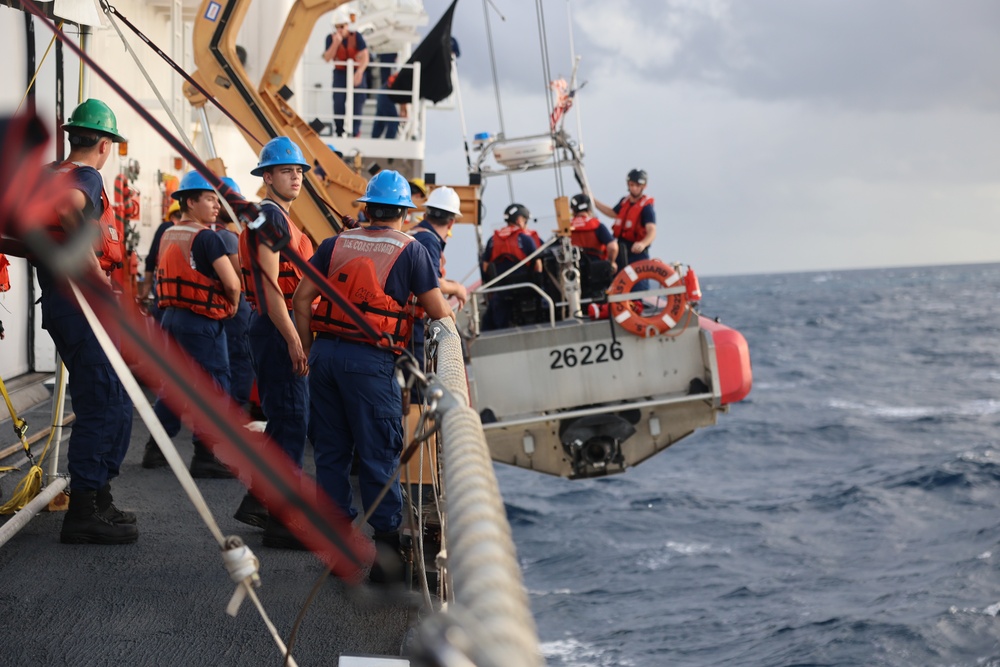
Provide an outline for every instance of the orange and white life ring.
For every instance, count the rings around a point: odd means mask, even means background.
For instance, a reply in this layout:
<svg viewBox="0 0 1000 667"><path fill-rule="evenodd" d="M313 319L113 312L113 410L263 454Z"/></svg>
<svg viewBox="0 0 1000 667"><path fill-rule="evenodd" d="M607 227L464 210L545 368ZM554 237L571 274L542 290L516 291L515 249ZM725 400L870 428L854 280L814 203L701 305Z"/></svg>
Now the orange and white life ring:
<svg viewBox="0 0 1000 667"><path fill-rule="evenodd" d="M667 304L663 310L648 316L643 316L641 303L634 301L618 301L610 304L610 315L623 329L637 336L644 337L662 334L675 327L684 315L687 307L687 300L685 289L680 289L677 293L666 295ZM614 279L608 291L609 295L628 294L640 280L654 280L667 289L681 283L681 276L674 268L658 260L650 259L638 261L625 267Z"/></svg>

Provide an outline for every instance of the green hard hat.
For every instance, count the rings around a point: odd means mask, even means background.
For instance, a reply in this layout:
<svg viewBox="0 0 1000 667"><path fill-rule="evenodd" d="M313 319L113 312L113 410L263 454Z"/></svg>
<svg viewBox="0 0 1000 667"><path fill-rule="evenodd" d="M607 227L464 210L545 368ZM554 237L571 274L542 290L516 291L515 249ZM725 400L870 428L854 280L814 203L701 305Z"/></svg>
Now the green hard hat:
<svg viewBox="0 0 1000 667"><path fill-rule="evenodd" d="M115 115L105 103L96 99L88 99L75 108L68 122L63 124L63 129L77 128L97 131L108 136L115 142L127 142L126 138L119 134Z"/></svg>

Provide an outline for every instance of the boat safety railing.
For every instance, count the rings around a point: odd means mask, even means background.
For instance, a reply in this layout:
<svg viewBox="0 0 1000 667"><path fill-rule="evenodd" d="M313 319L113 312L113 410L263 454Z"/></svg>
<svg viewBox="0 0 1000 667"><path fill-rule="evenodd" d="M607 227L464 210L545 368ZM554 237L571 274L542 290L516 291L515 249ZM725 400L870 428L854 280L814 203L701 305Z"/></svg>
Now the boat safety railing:
<svg viewBox="0 0 1000 667"><path fill-rule="evenodd" d="M710 403L718 401L720 395L716 393L709 392L645 400L613 405L604 405L562 412L554 412L507 420L501 420L482 425L484 431L526 426L556 420L575 419L591 415L606 414L622 410L633 410L704 401Z"/></svg>
<svg viewBox="0 0 1000 667"><path fill-rule="evenodd" d="M425 117L423 106L420 102L420 63L405 64L385 63L373 59L367 66L368 70L379 69L381 82L387 81L392 70L413 69L413 84L411 88L403 90L390 89L384 82L379 88L368 87L362 88L354 86L355 60L322 62L322 73L317 70L318 65L310 64L307 68L309 78L315 82L306 90L304 115L329 124L331 137L337 140L333 122L342 119L346 137L351 137L354 121L370 122L381 121L399 123L399 130L393 139L382 137L385 141L409 141L424 135ZM381 95L392 95L395 100L407 97L407 116L385 116L369 113L355 114L353 101L356 94L368 96L374 101ZM327 86L318 82L323 77L329 79L332 66L346 66L346 85L342 87ZM344 114L336 114L332 106L332 93L345 93L346 97Z"/></svg>
<svg viewBox="0 0 1000 667"><path fill-rule="evenodd" d="M537 292L542 299L547 303L549 314L549 322L551 327L555 328L555 304L552 298L543 290L538 286L532 283L517 283L515 284L505 285L475 290L479 294L486 294L525 288L529 288ZM474 299L472 304L473 316L478 322L478 304Z"/></svg>
<svg viewBox="0 0 1000 667"><path fill-rule="evenodd" d="M446 546L441 558L445 575L450 581L453 595L444 612L423 622L420 629L421 647L443 664L474 664L480 667L508 665L530 666L542 664L537 634L518 562L510 528L479 416L470 404L461 340L454 322L449 319L432 322L428 329L427 344L436 348L437 372L429 378L428 394L437 402L443 470L442 496L447 509L444 531ZM467 660L454 661L456 650Z"/></svg>

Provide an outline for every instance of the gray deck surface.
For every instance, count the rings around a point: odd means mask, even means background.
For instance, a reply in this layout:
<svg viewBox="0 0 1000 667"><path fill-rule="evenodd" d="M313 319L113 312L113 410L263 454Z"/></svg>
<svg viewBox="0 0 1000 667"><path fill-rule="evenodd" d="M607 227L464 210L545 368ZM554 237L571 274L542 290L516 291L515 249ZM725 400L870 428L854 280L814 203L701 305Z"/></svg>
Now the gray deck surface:
<svg viewBox="0 0 1000 667"><path fill-rule="evenodd" d="M149 432L136 414L130 449L120 476L113 485L116 505L138 514L139 542L122 546L62 545L58 539L63 513L41 513L0 549L0 612L7 626L0 649L0 665L282 665L281 655L249 599L233 619L224 610L236 586L229 580L214 540L169 469L145 470L139 465ZM336 665L340 654L398 655L410 619L417 614L398 601L388 601L365 587L350 590L331 576L308 610L292 651L299 665ZM285 640L323 566L310 553L265 548L261 542L262 531L235 521L232 516L245 490L240 480L196 480L224 535L239 534L260 559L263 587L257 590L265 608ZM22 414L29 422L29 436L49 423L49 402ZM186 462L191 460L190 432L183 430L174 440ZM22 474L14 472L0 480L4 499L9 498ZM0 422L0 446L15 442L9 419ZM66 431L64 435L60 471L65 472ZM311 449L306 452L306 470L311 471ZM44 441L31 447L36 456L41 452Z"/></svg>

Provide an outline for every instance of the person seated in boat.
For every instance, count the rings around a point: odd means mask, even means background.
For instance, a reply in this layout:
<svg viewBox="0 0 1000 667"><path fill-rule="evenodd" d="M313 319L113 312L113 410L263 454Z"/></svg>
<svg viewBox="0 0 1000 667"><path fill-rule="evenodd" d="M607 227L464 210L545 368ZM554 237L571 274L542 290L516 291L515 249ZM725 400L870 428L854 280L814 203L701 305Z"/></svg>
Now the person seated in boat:
<svg viewBox="0 0 1000 667"><path fill-rule="evenodd" d="M614 274L617 270L618 243L611 231L592 214L590 196L580 193L571 198L570 205L573 215L571 222L572 244L581 249L583 257L581 263L581 283L585 297L591 298L607 289Z"/></svg>
<svg viewBox="0 0 1000 667"><path fill-rule="evenodd" d="M633 169L627 175L628 195L621 198L613 208L595 198L593 204L599 212L615 219L611 232L619 243L617 266L621 268L640 260L650 259L649 249L656 236L656 222L653 198L645 194L648 178L645 170ZM636 285L636 290L649 289L649 281L643 280Z"/></svg>
<svg viewBox="0 0 1000 667"><path fill-rule="evenodd" d="M530 213L526 206L513 202L504 212L506 226L496 231L486 244L481 260L484 283L503 274L530 255L540 246L527 230ZM537 297L533 290L523 288L492 293L488 294L488 308L482 324L483 330L500 329L534 320L534 316L527 317L529 311L537 311ZM518 283L534 282L542 269L541 260L537 259L522 266L495 284L506 285Z"/></svg>

